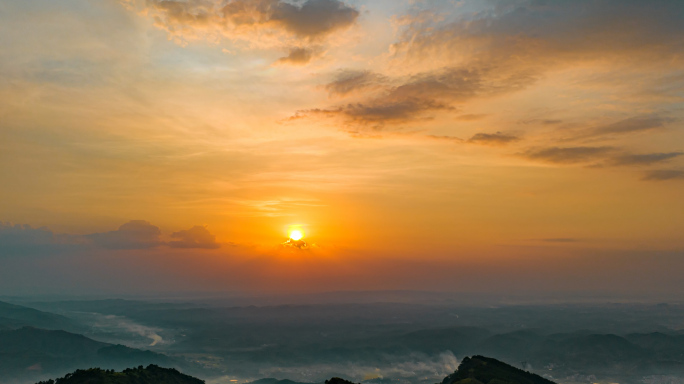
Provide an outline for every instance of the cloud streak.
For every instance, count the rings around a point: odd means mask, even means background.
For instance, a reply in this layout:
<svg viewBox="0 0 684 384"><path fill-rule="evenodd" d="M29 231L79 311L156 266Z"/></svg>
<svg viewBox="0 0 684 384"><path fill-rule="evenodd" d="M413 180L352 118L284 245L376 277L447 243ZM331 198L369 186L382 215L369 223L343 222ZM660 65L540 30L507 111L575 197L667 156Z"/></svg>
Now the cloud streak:
<svg viewBox="0 0 684 384"><path fill-rule="evenodd" d="M166 246L179 249L218 249L221 245L216 242L215 236L202 226L195 226L189 229L175 232L170 235L171 241L167 242L163 241L160 228L143 220L133 220L120 226L117 230L106 232L83 235L67 234L56 234L47 228L43 227L35 229L28 225L15 225L0 222L0 256L35 256L59 254L71 251L81 251L96 248L119 251L148 250Z"/></svg>
<svg viewBox="0 0 684 384"><path fill-rule="evenodd" d="M436 71L420 73L406 78L392 79L366 72L355 73L324 86L332 95L345 95L372 87L378 87L382 89L377 95L355 102L328 108L320 108L297 111L295 118L312 117L337 117L346 125L382 129L389 125L400 125L421 120L431 120L438 111L458 111L457 105L480 96L489 96L509 92L525 86L532 80L524 75L504 76L492 75L494 68L464 67L450 67ZM382 85L383 81L389 83L398 83L398 85Z"/></svg>
<svg viewBox="0 0 684 384"><path fill-rule="evenodd" d="M601 147L589 147L582 146L578 147L557 147L535 148L529 149L519 155L529 160L555 164L574 164L592 162L604 158L609 154L614 151L614 148L605 146Z"/></svg>
<svg viewBox="0 0 684 384"><path fill-rule="evenodd" d="M676 158L684 154L683 152L670 152L668 153L633 154L628 154L615 157L608 163L615 166L646 166L661 163Z"/></svg>
<svg viewBox="0 0 684 384"><path fill-rule="evenodd" d="M684 180L684 170L667 170L664 169L660 170L654 170L646 172L642 180L649 181L659 181L680 180Z"/></svg>
<svg viewBox="0 0 684 384"><path fill-rule="evenodd" d="M517 136L500 132L494 133L478 133L472 136L468 141L470 143L485 145L500 146L505 145L516 142L521 140L521 138Z"/></svg>

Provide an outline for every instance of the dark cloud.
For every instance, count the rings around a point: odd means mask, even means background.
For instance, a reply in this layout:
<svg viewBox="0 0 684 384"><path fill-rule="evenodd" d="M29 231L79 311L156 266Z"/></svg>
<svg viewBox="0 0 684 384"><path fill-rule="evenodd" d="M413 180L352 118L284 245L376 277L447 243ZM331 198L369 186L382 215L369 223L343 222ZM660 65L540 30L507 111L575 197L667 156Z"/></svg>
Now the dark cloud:
<svg viewBox="0 0 684 384"><path fill-rule="evenodd" d="M0 222L0 256L34 256L58 254L68 252L77 252L87 250L91 250L95 247L116 250L139 250L150 249L163 246L169 246L173 248L184 248L215 249L220 247L215 238L205 227L199 226L173 233L171 237L172 241L166 243L161 240L161 232L159 228L144 220L134 220L120 226L117 230L107 232L84 235L56 234L47 228L33 228L29 225L16 225Z"/></svg>
<svg viewBox="0 0 684 384"><path fill-rule="evenodd" d="M478 133L471 137L468 141L470 143L486 145L504 145L522 140L516 136L511 134L507 134L500 132L490 134L488 133Z"/></svg>
<svg viewBox="0 0 684 384"><path fill-rule="evenodd" d="M175 248L187 248L210 249L217 249L221 245L217 243L214 235L209 232L204 226L195 226L189 229L175 232L170 237L175 240L168 242L168 246Z"/></svg>
<svg viewBox="0 0 684 384"><path fill-rule="evenodd" d="M642 179L646 181L658 181L679 180L684 180L684 170L653 170L647 172Z"/></svg>
<svg viewBox="0 0 684 384"><path fill-rule="evenodd" d="M29 225L23 225L0 222L0 256L18 256L41 255L52 254L61 250L68 244L68 240L55 234L45 227L37 228L33 228Z"/></svg>
<svg viewBox="0 0 684 384"><path fill-rule="evenodd" d="M162 244L160 239L161 233L160 229L146 221L142 220L134 220L120 226L118 230L102 233L96 233L85 236L93 242L92 243L98 246L109 249L147 249L156 247Z"/></svg>
<svg viewBox="0 0 684 384"><path fill-rule="evenodd" d="M385 124L392 123L403 123L416 120L422 117L427 118L425 114L430 111L445 110L453 109L449 106L432 100L424 100L413 98L412 99L391 101L387 100L375 101L368 103L352 103L332 109L315 109L303 111L299 111L295 117L299 118L309 116L338 117L342 118L347 124L358 124L366 126L370 125L376 128L382 128Z"/></svg>
<svg viewBox="0 0 684 384"><path fill-rule="evenodd" d="M402 18L403 34L392 47L395 60L424 69L412 77L387 79L371 72L352 72L325 86L331 95L347 95L384 83L383 92L373 96L360 95L356 103L299 111L297 117L316 115L340 117L346 124L367 125L378 128L388 124L396 125L431 118L439 111L454 110L468 100L518 91L532 85L549 70L588 60L628 59L643 58L643 63L666 62L677 59L684 42L683 8L674 2L657 1L655 6L647 2L607 0L602 1L542 2L529 0L500 3L491 10L450 18L447 13L438 17L425 17L425 10L416 5L417 14ZM593 130L589 135L600 136L660 128L670 120L656 115L631 119ZM560 124L560 120L547 119L541 122L546 125ZM386 81L378 81L379 76Z"/></svg>
<svg viewBox="0 0 684 384"><path fill-rule="evenodd" d="M273 11L269 18L273 21L282 24L283 27L300 37L313 38L329 34L337 30L349 27L355 22L359 15L359 11L338 0L307 0L300 6L287 3L280 1L271 0L269 2ZM238 1L233 1L224 8L224 12L230 14L230 5ZM243 3L253 3L255 0L244 0ZM263 15L269 15L265 11Z"/></svg>
<svg viewBox="0 0 684 384"><path fill-rule="evenodd" d="M326 85L325 88L331 96L345 96L360 91L365 91L371 88L377 88L387 81L385 77L370 71L342 71L334 81Z"/></svg>
<svg viewBox="0 0 684 384"><path fill-rule="evenodd" d="M481 95L492 95L523 87L529 82L524 76L513 78L509 77L487 76L492 68L447 68L437 71L422 73L400 80L398 86L386 86L380 94L362 101L325 109L314 109L298 111L295 117L319 116L338 117L348 124L367 126L381 128L388 124L401 124L419 120L431 119L435 111L452 111L457 109L455 105ZM329 90L341 90L348 92L374 83L368 79L369 74L358 74L345 81L328 84Z"/></svg>
<svg viewBox="0 0 684 384"><path fill-rule="evenodd" d="M623 120L607 125L596 128L585 134L580 136L580 138L627 134L662 129L667 124L673 121L673 119L659 116L639 116Z"/></svg>
<svg viewBox="0 0 684 384"><path fill-rule="evenodd" d="M615 150L611 147L548 147L544 148L532 148L519 155L530 160L559 164L569 164L584 163L598 160L603 158Z"/></svg>
<svg viewBox="0 0 684 384"><path fill-rule="evenodd" d="M681 52L684 33L684 10L679 2L664 0L645 1L603 0L550 1L525 0L514 1L499 2L493 8L477 13L449 17L449 13L441 14L437 17L418 17L422 9L416 8L417 14L408 15L403 37L394 45L394 51L421 60L444 56L469 54L476 58L491 61L504 61L512 65L539 66L555 66L570 65L574 62L610 58L627 58L631 64L640 59L650 61L666 58L677 58Z"/></svg>
<svg viewBox="0 0 684 384"><path fill-rule="evenodd" d="M318 52L316 50L308 48L294 48L289 51L288 55L277 60L275 64L298 65L305 65L309 63L315 56Z"/></svg>
<svg viewBox="0 0 684 384"><path fill-rule="evenodd" d="M683 152L671 152L669 153L661 153L639 154L630 154L614 157L609 163L616 166L629 166L650 165L660 163L680 156L684 154Z"/></svg>
<svg viewBox="0 0 684 384"><path fill-rule="evenodd" d="M147 0L146 5L154 11L157 24L173 34L193 33L204 28L216 28L232 37L250 38L251 34L258 34L260 29L267 30L279 30L303 39L312 40L324 37L338 30L347 28L355 23L360 14L358 10L338 0L308 0L300 4L295 4L279 0L190 0L186 1L174 0Z"/></svg>

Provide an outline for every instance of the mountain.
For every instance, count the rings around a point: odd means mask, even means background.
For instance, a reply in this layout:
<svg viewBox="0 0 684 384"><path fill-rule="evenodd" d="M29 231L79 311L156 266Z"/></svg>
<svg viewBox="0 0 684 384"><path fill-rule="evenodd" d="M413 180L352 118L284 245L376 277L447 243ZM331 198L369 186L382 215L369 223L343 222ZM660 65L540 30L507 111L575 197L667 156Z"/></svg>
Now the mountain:
<svg viewBox="0 0 684 384"><path fill-rule="evenodd" d="M554 384L553 382L542 377L514 367L495 359L481 356L464 357L456 372L446 377L441 384Z"/></svg>
<svg viewBox="0 0 684 384"><path fill-rule="evenodd" d="M98 366L109 368L122 368L144 364L160 364L176 366L178 362L165 355L96 341L81 335L62 331L46 330L29 327L19 329L0 331L0 382L5 383L11 380L26 379L37 379L50 375L60 375L78 368Z"/></svg>
<svg viewBox="0 0 684 384"><path fill-rule="evenodd" d="M29 326L46 329L57 330L77 331L82 330L82 326L67 317L22 306L11 304L4 302L0 302L0 330L7 329L17 329L25 326Z"/></svg>
<svg viewBox="0 0 684 384"><path fill-rule="evenodd" d="M95 368L84 370L78 370L59 379L39 382L38 384L204 384L204 381L181 373L175 369L162 368L156 365L150 365L144 369L142 366L136 368L126 369L121 372L117 372L113 370L104 370L99 368Z"/></svg>

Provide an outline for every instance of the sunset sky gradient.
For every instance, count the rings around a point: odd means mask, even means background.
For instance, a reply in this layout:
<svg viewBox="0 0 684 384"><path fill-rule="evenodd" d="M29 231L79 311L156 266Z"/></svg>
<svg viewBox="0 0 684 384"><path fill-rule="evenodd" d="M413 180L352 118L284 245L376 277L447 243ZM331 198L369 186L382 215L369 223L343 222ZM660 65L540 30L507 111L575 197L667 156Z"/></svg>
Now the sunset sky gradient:
<svg viewBox="0 0 684 384"><path fill-rule="evenodd" d="M47 293L236 292L295 292L382 289L401 289L512 293L595 292L630 295L677 295L684 289L684 193L684 3L678 1L596 0L561 1L343 0L0 0L0 294ZM284 244L292 230L303 231L306 249Z"/></svg>

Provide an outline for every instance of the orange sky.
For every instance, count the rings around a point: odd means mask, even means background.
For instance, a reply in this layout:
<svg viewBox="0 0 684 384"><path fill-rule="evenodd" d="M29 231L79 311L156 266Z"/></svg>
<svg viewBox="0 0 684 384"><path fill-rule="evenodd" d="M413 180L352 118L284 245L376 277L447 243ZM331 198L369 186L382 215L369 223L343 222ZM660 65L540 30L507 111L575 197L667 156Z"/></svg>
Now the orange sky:
<svg viewBox="0 0 684 384"><path fill-rule="evenodd" d="M473 283L451 285L434 282L463 272L501 281L490 289L627 290L684 291L684 284L667 285L671 271L684 257L684 5L671 1L535 1L193 0L13 1L0 2L0 261L0 292L30 292L32 276L54 276L54 282L36 290L76 290L83 285L116 292L117 283L97 285L105 270L142 271L135 289L176 290L169 281L183 281L182 290L469 289L488 289ZM280 245L294 226L305 233L306 249ZM76 280L65 271L77 268L93 274L93 281ZM644 264L653 268L642 284L629 285ZM513 269L521 278L503 278ZM620 266L622 257L636 267ZM543 274L538 281L523 276Z"/></svg>

